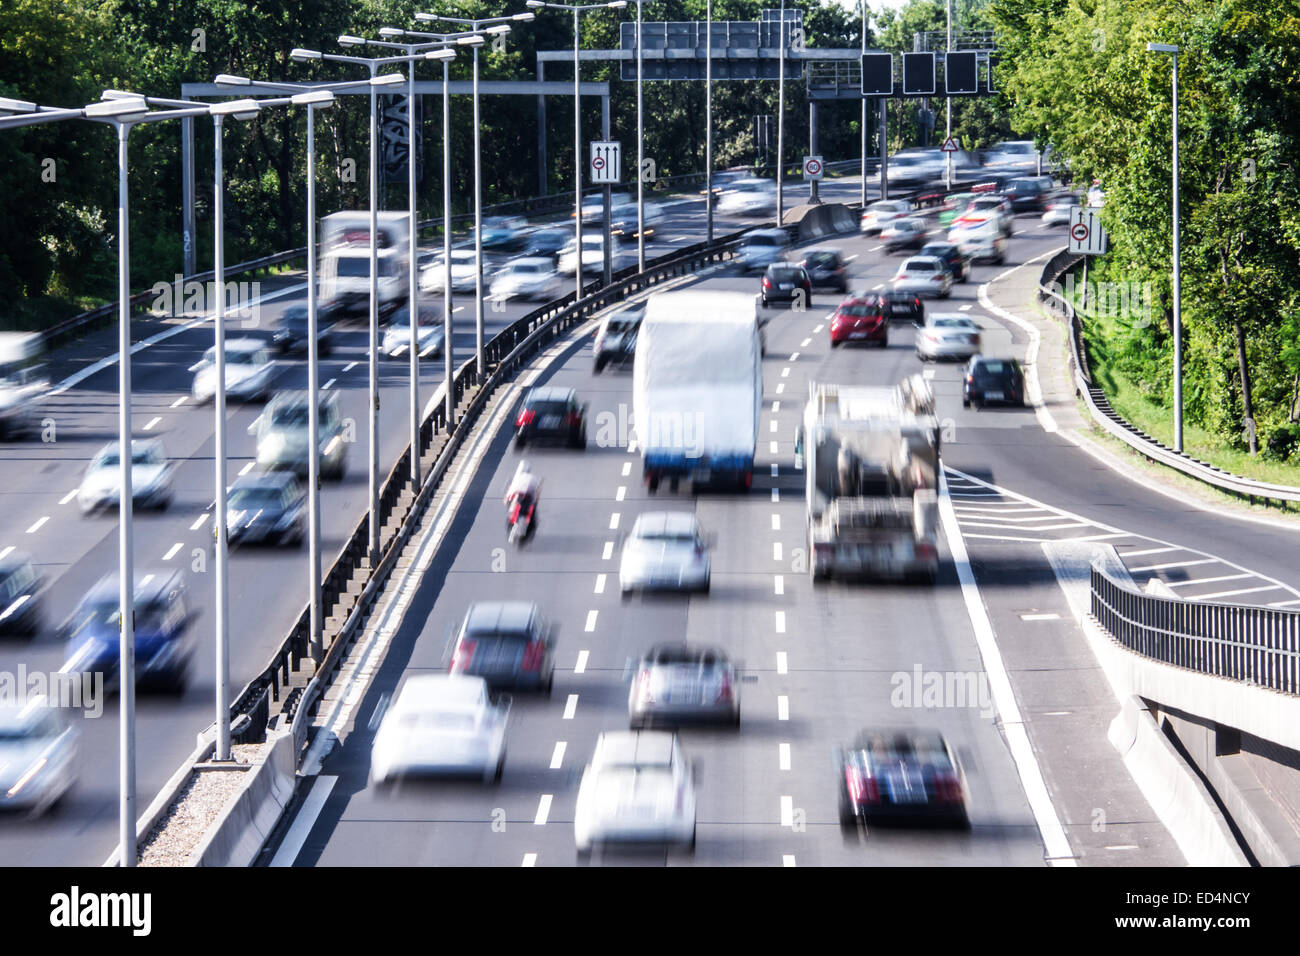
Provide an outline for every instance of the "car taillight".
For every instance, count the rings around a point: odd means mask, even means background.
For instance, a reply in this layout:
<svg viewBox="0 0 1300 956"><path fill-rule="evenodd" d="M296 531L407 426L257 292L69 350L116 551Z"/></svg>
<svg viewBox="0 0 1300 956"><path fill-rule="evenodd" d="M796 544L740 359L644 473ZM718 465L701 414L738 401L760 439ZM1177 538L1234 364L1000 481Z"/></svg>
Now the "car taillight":
<svg viewBox="0 0 1300 956"><path fill-rule="evenodd" d="M932 277L930 281L938 282L942 282L942 274L937 274Z"/></svg>
<svg viewBox="0 0 1300 956"><path fill-rule="evenodd" d="M914 550L915 555L919 558L932 558L937 556L937 551L934 545L924 542L916 544Z"/></svg>
<svg viewBox="0 0 1300 956"><path fill-rule="evenodd" d="M733 686L730 674L724 674L721 686L718 692L717 699L718 703L728 702L732 699L733 691Z"/></svg>
<svg viewBox="0 0 1300 956"><path fill-rule="evenodd" d="M919 309L921 306L921 301L918 297L914 297L913 304L914 307Z"/></svg>
<svg viewBox="0 0 1300 956"><path fill-rule="evenodd" d="M762 281L763 288L770 288L771 283L769 278L765 276Z"/></svg>
<svg viewBox="0 0 1300 956"><path fill-rule="evenodd" d="M581 421L581 416L575 412L569 412L564 419L564 424L570 426L579 424Z"/></svg>
<svg viewBox="0 0 1300 956"><path fill-rule="evenodd" d="M532 409L524 409L518 415L516 421L516 426L520 427L532 424L536 418L536 412Z"/></svg>
<svg viewBox="0 0 1300 956"><path fill-rule="evenodd" d="M958 778L950 774L940 774L935 779L935 798L937 802L954 803L961 803L963 798L962 786Z"/></svg>
<svg viewBox="0 0 1300 956"><path fill-rule="evenodd" d="M863 782L860 774L852 767L846 767L844 771L847 789L852 801L856 803L861 802L863 793Z"/></svg>
<svg viewBox="0 0 1300 956"><path fill-rule="evenodd" d="M643 670L640 675L638 687L638 698L642 704L647 704L655 702L651 689L651 675L649 670Z"/></svg>
<svg viewBox="0 0 1300 956"><path fill-rule="evenodd" d="M527 646L522 663L522 670L527 671L535 671L540 669L544 653L544 644L535 640Z"/></svg>
<svg viewBox="0 0 1300 956"><path fill-rule="evenodd" d="M459 671L467 669L472 658L475 642L471 641L461 641L456 647L450 669L453 672Z"/></svg>

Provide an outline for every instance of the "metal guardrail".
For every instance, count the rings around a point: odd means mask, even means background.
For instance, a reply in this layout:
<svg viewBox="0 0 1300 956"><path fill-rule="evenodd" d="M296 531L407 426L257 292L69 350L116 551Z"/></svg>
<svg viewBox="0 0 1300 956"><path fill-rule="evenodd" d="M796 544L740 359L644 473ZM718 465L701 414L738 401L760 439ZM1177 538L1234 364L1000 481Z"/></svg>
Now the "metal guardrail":
<svg viewBox="0 0 1300 956"><path fill-rule="evenodd" d="M480 377L476 358L469 359L455 372L451 386L456 407L469 399L451 430L446 428L444 385L440 387L435 406L419 430L419 453L425 455L439 433L447 438L418 490L409 479L410 445L391 469L380 491L379 520L384 527L396 519L399 525L385 545L379 562L358 592L352 579L368 553L369 515L363 515L326 576L322 587L322 620L337 619L341 606L350 601L345 621L327 645L323 658L306 687L291 687L292 673L309 654L310 622L306 606L266 668L245 686L230 708L232 720L239 722L242 742L262 740L270 721L281 715L292 726L301 752L308 720L315 715L324 691L342 663L343 654L358 633L407 542L461 444L496 388L513 377L527 359L572 327L628 295L729 257L744 230L716 240L712 245L701 243L657 257L645 273L637 273L635 264L618 271L609 287L590 284L588 294L574 305L573 292L518 319L484 345L485 373Z"/></svg>
<svg viewBox="0 0 1300 956"><path fill-rule="evenodd" d="M1140 655L1200 673L1238 681L1292 695L1300 694L1300 611L1190 601L1145 594L1112 579L1095 565L1090 572L1091 614L1120 645Z"/></svg>
<svg viewBox="0 0 1300 956"><path fill-rule="evenodd" d="M1082 256L1070 253L1066 247L1052 256L1043 267L1038 287L1040 300L1049 304L1068 324L1072 368L1077 393L1083 398L1093 418L1105 430L1146 457L1223 491L1248 499L1253 504L1258 498L1267 505L1276 500L1284 509L1288 503L1300 504L1300 488L1260 481L1235 475L1184 453L1177 452L1141 431L1121 417L1111 406L1103 390L1092 378L1082 334L1082 323L1075 306L1056 291L1061 276L1082 262Z"/></svg>

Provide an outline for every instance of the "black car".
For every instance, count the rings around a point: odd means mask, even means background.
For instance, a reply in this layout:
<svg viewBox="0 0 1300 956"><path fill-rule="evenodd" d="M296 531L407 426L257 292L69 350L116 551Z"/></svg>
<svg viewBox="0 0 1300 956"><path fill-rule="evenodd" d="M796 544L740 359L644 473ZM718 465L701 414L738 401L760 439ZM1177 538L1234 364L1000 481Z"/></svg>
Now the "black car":
<svg viewBox="0 0 1300 956"><path fill-rule="evenodd" d="M547 257L556 260L565 245L573 240L574 233L573 229L552 228L536 230L527 236L520 254L523 257Z"/></svg>
<svg viewBox="0 0 1300 956"><path fill-rule="evenodd" d="M1002 191L1003 196L1010 202L1014 212L1042 212L1045 208L1048 193L1041 182L1034 178L1018 178L1012 180L1005 185Z"/></svg>
<svg viewBox="0 0 1300 956"><path fill-rule="evenodd" d="M33 638L38 632L42 622L40 594L44 580L36 570L29 555L16 552L11 552L0 560L0 635L20 635Z"/></svg>
<svg viewBox="0 0 1300 956"><path fill-rule="evenodd" d="M298 352L306 353L308 338L308 310L306 306L290 306L283 313L272 336L272 341L281 353ZM319 356L327 356L331 353L333 345L333 313L324 309L318 309L317 324L317 350Z"/></svg>
<svg viewBox="0 0 1300 956"><path fill-rule="evenodd" d="M554 386L532 388L525 397L516 417L515 447L522 448L527 442L544 441L557 441L576 448L586 448L586 405L579 402L573 389Z"/></svg>
<svg viewBox="0 0 1300 956"><path fill-rule="evenodd" d="M993 403L1020 406L1025 405L1025 393L1023 373L1016 359L997 359L976 355L969 362L965 371L963 390L963 406L980 408Z"/></svg>
<svg viewBox="0 0 1300 956"><path fill-rule="evenodd" d="M811 308L813 286L809 274L802 266L781 263L768 265L761 279L760 292L763 307L768 306L771 301L789 301L792 305L799 303L804 308Z"/></svg>
<svg viewBox="0 0 1300 956"><path fill-rule="evenodd" d="M634 357L638 331L644 314L643 310L627 310L615 313L603 320L596 336L593 348L594 355L593 372L598 375L607 365L623 366L633 361Z"/></svg>
<svg viewBox="0 0 1300 956"><path fill-rule="evenodd" d="M970 258L961 252L960 248L955 244L948 242L931 242L922 247L918 255L923 256L933 256L941 259L947 264L954 280L964 282L968 281L970 273Z"/></svg>
<svg viewBox="0 0 1300 956"><path fill-rule="evenodd" d="M969 826L966 804L964 775L956 756L939 732L896 731L862 732L849 747L837 751L840 826L845 831L856 835L858 824L903 824L930 821L965 829Z"/></svg>
<svg viewBox="0 0 1300 956"><path fill-rule="evenodd" d="M842 253L837 249L813 249L808 252L800 263L807 272L814 287L830 287L841 293L847 292L847 268Z"/></svg>
<svg viewBox="0 0 1300 956"><path fill-rule="evenodd" d="M301 545L306 535L307 508L306 493L292 472L270 472L243 476L237 479L230 489L227 501L227 539L230 544L258 544Z"/></svg>
<svg viewBox="0 0 1300 956"><path fill-rule="evenodd" d="M448 673L483 677L492 693L504 690L534 690L550 694L553 682L554 656L553 629L541 614L536 604L523 601L481 602L471 605L455 637Z"/></svg>
<svg viewBox="0 0 1300 956"><path fill-rule="evenodd" d="M896 292L891 290L880 293L881 297L885 302L888 318L892 321L924 322L924 306L921 298L913 293Z"/></svg>

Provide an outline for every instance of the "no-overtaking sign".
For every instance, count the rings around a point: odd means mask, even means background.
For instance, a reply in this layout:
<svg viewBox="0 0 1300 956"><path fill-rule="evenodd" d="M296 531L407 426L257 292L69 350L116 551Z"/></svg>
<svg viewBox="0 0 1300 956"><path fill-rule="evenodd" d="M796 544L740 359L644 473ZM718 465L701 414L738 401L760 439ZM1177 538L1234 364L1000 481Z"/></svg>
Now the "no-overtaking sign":
<svg viewBox="0 0 1300 956"><path fill-rule="evenodd" d="M1069 252L1087 255L1100 255L1106 252L1108 241L1107 235L1094 211L1077 206L1072 212L1069 230Z"/></svg>
<svg viewBox="0 0 1300 956"><path fill-rule="evenodd" d="M589 171L591 184L616 184L620 182L621 164L621 143L617 141L591 141L589 145L590 149Z"/></svg>

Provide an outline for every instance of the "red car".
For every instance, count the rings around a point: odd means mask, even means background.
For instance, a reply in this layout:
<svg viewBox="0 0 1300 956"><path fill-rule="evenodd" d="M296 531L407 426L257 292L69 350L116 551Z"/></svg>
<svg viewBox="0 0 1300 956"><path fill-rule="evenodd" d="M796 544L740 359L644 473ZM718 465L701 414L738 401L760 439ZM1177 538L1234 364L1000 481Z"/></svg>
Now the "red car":
<svg viewBox="0 0 1300 956"><path fill-rule="evenodd" d="M846 342L870 342L885 348L888 344L889 316L887 305L882 297L873 295L851 297L842 301L831 318L829 329L831 347L835 348Z"/></svg>

